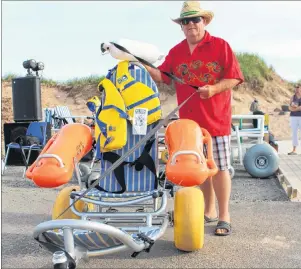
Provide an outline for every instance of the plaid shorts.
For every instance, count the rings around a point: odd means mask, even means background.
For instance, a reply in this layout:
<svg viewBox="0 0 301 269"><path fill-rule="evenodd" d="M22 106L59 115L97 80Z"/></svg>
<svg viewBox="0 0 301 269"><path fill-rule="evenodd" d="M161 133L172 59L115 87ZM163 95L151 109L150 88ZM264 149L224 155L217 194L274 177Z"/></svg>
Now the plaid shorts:
<svg viewBox="0 0 301 269"><path fill-rule="evenodd" d="M212 137L212 143L213 157L216 164L219 170L222 171L230 169L231 164L230 155L230 148L231 136L215 136L217 137ZM204 148L204 155L207 156L207 146L205 143Z"/></svg>

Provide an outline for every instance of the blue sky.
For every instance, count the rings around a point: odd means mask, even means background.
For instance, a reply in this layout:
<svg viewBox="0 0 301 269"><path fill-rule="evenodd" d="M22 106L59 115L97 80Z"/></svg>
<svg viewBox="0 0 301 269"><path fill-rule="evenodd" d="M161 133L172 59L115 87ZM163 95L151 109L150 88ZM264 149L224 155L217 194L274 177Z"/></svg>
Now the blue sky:
<svg viewBox="0 0 301 269"><path fill-rule="evenodd" d="M100 44L105 41L112 41L124 38L142 41L154 44L165 54L176 44L184 38L182 31L171 19L179 16L183 1L93 1L89 2L73 1L2 1L2 75L9 73L23 75L27 72L22 65L23 61L31 58L45 63L44 77L59 81L92 75L104 75L118 62L109 55L101 55ZM215 16L211 24L207 26L207 30L213 35L221 37L228 41L233 49L238 52L251 52L258 53L269 65L273 65L276 70L283 78L294 81L301 79L301 2L291 1L201 1L201 6L214 12Z"/></svg>

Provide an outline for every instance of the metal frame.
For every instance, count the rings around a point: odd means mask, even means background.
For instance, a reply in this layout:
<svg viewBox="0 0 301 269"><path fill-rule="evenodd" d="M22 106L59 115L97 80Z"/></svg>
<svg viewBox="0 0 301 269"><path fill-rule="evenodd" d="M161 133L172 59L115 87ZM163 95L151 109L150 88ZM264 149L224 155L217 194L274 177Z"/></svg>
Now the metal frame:
<svg viewBox="0 0 301 269"><path fill-rule="evenodd" d="M149 243L136 240L129 234L118 228L103 223L99 223L94 221L80 220L53 220L51 221L44 222L35 227L34 234L33 233L34 238L39 238L40 235L50 230L59 229L63 229L64 239L64 246L69 255L73 257L77 263L78 263L81 258L85 258L97 256L101 256L131 249L132 251L139 252L149 247ZM77 248L74 244L73 233L74 229L88 230L92 230L96 232L103 233L107 234L117 239L123 243L123 245L110 248L106 249L90 251ZM156 240L161 237L164 233L168 225L168 220L169 219L165 218L160 230L152 239ZM128 228L133 231L138 228ZM140 230L144 230L141 227Z"/></svg>
<svg viewBox="0 0 301 269"><path fill-rule="evenodd" d="M131 250L138 253L151 247L149 243L138 238L132 237L131 233L144 233L152 231L156 231L155 235L150 238L155 241L164 234L170 221L170 214L167 210L167 202L169 190L159 187L153 192L157 194L161 193L161 195L150 195L130 197L124 196L120 198L113 198L119 201L106 201L103 199L111 199L106 197L84 197L80 199L88 204L93 204L95 210L88 212L80 212L72 205L71 209L74 214L80 217L80 220L74 219L75 220L66 219L54 220L43 222L35 227L33 235L36 240L47 242L42 234L51 230L60 230L64 238L64 250L68 255L74 259L75 264L78 264L81 259L87 259L90 257L101 256L127 250ZM89 250L77 246L74 241L74 230L78 229L97 232L111 236L124 244L120 245L98 250ZM77 161L75 158L75 176L80 186L81 191L74 191L70 197L70 205L76 199L76 195L80 195L84 190L82 178L87 175L82 175ZM46 158L55 158L58 157L52 154L43 155L38 158L48 157ZM112 208L122 208L122 212L112 212ZM43 245L47 250L53 252L53 248ZM151 212L143 211L147 208L152 208ZM90 168L90 176L95 171ZM132 198L131 200L123 201L121 200ZM127 210L132 208L137 211ZM55 256L57 252L52 254ZM143 209L141 213L141 206ZM164 187L166 182L165 178ZM153 201L153 203L148 202Z"/></svg>

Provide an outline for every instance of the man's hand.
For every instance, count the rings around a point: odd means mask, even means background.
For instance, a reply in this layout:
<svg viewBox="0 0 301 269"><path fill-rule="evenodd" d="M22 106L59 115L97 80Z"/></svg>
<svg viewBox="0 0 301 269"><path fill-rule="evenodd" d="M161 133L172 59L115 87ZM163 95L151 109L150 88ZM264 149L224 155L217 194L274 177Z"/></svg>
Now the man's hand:
<svg viewBox="0 0 301 269"><path fill-rule="evenodd" d="M207 99L215 95L216 93L216 87L213 85L206 85L202 87L199 87L197 91L199 94L202 100L203 99Z"/></svg>
<svg viewBox="0 0 301 269"><path fill-rule="evenodd" d="M220 93L229 89L231 89L237 85L240 81L241 80L235 79L223 79L217 83L213 85L207 85L198 88L197 92L199 92L201 98L203 99L207 99L215 95L216 94Z"/></svg>

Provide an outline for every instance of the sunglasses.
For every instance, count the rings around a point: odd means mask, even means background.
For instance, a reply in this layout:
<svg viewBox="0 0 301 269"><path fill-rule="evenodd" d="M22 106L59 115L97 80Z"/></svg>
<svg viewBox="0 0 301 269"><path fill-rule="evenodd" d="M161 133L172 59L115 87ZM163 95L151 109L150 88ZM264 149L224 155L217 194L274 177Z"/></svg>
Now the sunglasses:
<svg viewBox="0 0 301 269"><path fill-rule="evenodd" d="M190 21L194 23L199 23L202 19L202 17L196 17L192 18L188 18L181 20L182 25L188 25Z"/></svg>

